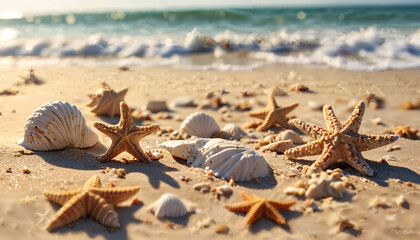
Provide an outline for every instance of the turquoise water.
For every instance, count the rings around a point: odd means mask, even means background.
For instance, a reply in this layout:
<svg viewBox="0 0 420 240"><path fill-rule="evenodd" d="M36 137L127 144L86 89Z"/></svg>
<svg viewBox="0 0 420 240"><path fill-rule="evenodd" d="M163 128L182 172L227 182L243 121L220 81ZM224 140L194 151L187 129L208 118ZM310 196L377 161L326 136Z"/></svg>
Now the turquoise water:
<svg viewBox="0 0 420 240"><path fill-rule="evenodd" d="M390 69L420 68L420 6L391 6L393 7L287 8L233 8L200 10L154 11L128 11L85 13L71 13L48 15L25 15L11 19L0 19L0 65L29 65L40 64L55 65L60 57L59 63L66 65L138 65L142 66L171 65L181 67L207 69L248 70L270 63L312 64L323 65L357 71L376 71ZM205 52L211 55L213 60L200 65L186 59L191 55ZM249 60L239 65L230 61L232 53L240 51L248 53L240 56ZM42 57L35 62L22 57ZM105 57L107 61L99 61L98 57ZM96 57L93 61L84 57Z"/></svg>

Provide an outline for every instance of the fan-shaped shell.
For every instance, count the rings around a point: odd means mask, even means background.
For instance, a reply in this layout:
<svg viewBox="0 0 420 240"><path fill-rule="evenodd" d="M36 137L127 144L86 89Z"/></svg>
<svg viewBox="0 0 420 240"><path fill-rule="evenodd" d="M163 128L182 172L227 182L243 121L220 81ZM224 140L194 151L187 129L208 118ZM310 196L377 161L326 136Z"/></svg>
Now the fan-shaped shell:
<svg viewBox="0 0 420 240"><path fill-rule="evenodd" d="M238 142L221 139L217 138L211 139L202 138L202 139L178 141L168 141L161 144L161 147L165 148L174 156L181 158L186 159L188 165L205 169L207 171L212 171L216 177L225 178L231 177L236 181L245 181L260 177L266 176L269 172L269 168L263 156Z"/></svg>
<svg viewBox="0 0 420 240"><path fill-rule="evenodd" d="M219 137L224 139L233 140L239 140L244 137L248 137L248 134L239 127L238 125L234 124L231 123L224 126L222 130L214 136L212 137Z"/></svg>
<svg viewBox="0 0 420 240"><path fill-rule="evenodd" d="M287 130L280 133L277 138L279 140L293 140L291 141L295 144L301 144L305 143L303 139L295 132L291 130Z"/></svg>
<svg viewBox="0 0 420 240"><path fill-rule="evenodd" d="M217 132L221 130L219 126L216 122L214 118L207 114L202 112L195 112L190 115L185 119L180 128L181 130L182 131L190 135L203 138L208 138L212 136Z"/></svg>
<svg viewBox="0 0 420 240"><path fill-rule="evenodd" d="M185 205L182 201L177 195L169 193L166 193L161 196L157 201L152 204L149 208L155 215L157 217L180 217L185 215L189 212L188 211Z"/></svg>
<svg viewBox="0 0 420 240"><path fill-rule="evenodd" d="M98 135L87 126L85 119L77 108L77 107L66 102L58 101L45 104L34 111L28 118L25 127L25 133L23 138L17 143L31 150L41 151L58 150L71 147L82 148L90 147L96 144L98 140Z"/></svg>

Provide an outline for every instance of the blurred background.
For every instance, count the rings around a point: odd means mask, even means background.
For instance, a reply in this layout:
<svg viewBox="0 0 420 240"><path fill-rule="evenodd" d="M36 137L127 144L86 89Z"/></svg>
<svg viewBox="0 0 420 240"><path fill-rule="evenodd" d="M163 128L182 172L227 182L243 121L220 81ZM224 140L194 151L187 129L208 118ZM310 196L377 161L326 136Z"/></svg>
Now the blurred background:
<svg viewBox="0 0 420 240"><path fill-rule="evenodd" d="M397 1L377 0L366 1L356 0L349 2L326 0L320 0L315 3L309 0L277 1L272 0L258 1L200 1L178 0L168 1L122 0L118 1L104 0L75 0L71 1L23 0L10 1L0 0L0 65L8 66L13 65L33 66L42 65L68 65L109 66L132 65L145 66L168 65L184 68L231 70L249 70L272 63L308 64L333 67L357 71L374 71L390 69L420 68L420 1L408 0Z"/></svg>

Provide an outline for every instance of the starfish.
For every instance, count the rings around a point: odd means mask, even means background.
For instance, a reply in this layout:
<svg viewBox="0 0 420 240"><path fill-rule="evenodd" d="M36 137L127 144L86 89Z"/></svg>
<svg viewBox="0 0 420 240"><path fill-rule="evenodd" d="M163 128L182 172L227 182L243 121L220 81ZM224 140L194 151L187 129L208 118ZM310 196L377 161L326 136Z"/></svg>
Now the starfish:
<svg viewBox="0 0 420 240"><path fill-rule="evenodd" d="M101 82L101 88L97 92L93 94L89 94L88 96L92 101L86 106L92 107L91 112L92 112L99 116L101 115L105 115L109 117L113 117L119 113L119 102L123 101L129 89L126 88L118 92L114 91L106 82Z"/></svg>
<svg viewBox="0 0 420 240"><path fill-rule="evenodd" d="M309 169L308 173L324 170L336 162L342 160L358 171L365 175L370 176L374 175L373 171L369 166L363 157L360 152L365 151L389 144L397 140L399 136L393 135L387 135L383 136L377 135L367 135L358 133L361 123L365 108L365 104L362 100L355 108L348 120L343 125L339 122L334 113L331 106L325 105L323 109L324 115L328 128L326 129L305 122L297 119L293 120L294 125L302 131L315 139L315 141L285 151L285 156L289 158L295 158L299 157L317 155L321 154L318 160L313 163Z"/></svg>
<svg viewBox="0 0 420 240"><path fill-rule="evenodd" d="M282 127L288 129L290 128L288 124L288 120L286 117L286 115L296 108L299 104L298 103L294 103L286 106L280 107L277 104L273 96L269 96L268 99L268 103L266 108L255 112L249 113L249 116L261 119L265 120L264 121L257 129L257 131L264 131L270 128L277 123L278 124Z"/></svg>
<svg viewBox="0 0 420 240"><path fill-rule="evenodd" d="M245 192L241 192L241 196L244 202L228 205L223 206L229 210L239 212L247 212L246 219L246 224L251 225L262 217L264 216L275 222L280 225L286 224L286 221L279 211L287 210L297 202L291 201L283 202L274 200L266 199L259 197L251 195Z"/></svg>
<svg viewBox="0 0 420 240"><path fill-rule="evenodd" d="M63 192L53 191L44 191L43 193L46 198L53 202L63 206L50 221L47 226L47 231L51 232L56 229L71 223L82 217L89 216L104 225L115 229L120 227L118 216L113 207L135 195L139 191L140 187L112 188L101 188L101 182L98 176L96 175L87 180L82 189L76 189Z"/></svg>
<svg viewBox="0 0 420 240"><path fill-rule="evenodd" d="M146 126L136 126L133 122L130 109L126 103L122 101L120 104L120 115L121 115L119 123L116 125L111 125L98 122L94 122L94 127L112 139L112 143L110 147L105 154L101 155L99 160L102 162L107 162L116 156L125 151L129 153L135 157L140 161L146 163L152 162L148 155L144 153L139 144L139 140L146 136L155 132L160 129L159 124L153 124Z"/></svg>

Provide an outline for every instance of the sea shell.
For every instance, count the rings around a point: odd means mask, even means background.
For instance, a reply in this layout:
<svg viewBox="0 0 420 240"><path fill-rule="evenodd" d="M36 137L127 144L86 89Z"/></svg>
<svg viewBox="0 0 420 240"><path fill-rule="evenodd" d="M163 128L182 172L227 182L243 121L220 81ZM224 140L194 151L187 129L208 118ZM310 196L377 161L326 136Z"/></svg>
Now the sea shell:
<svg viewBox="0 0 420 240"><path fill-rule="evenodd" d="M146 109L154 113L163 111L167 111L168 110L167 106L166 101L162 100L152 100L150 101L149 101L146 107Z"/></svg>
<svg viewBox="0 0 420 240"><path fill-rule="evenodd" d="M337 172L329 175L323 171L320 175L316 175L309 180L309 186L305 194L306 197L316 199L328 197L339 198L343 198L343 194L346 190L346 184L342 181L339 173Z"/></svg>
<svg viewBox="0 0 420 240"><path fill-rule="evenodd" d="M172 106L170 107L195 107L196 105L193 98L189 96L181 96L172 101L170 105Z"/></svg>
<svg viewBox="0 0 420 240"><path fill-rule="evenodd" d="M244 137L248 137L248 134L241 129L238 125L234 124L226 124L220 132L216 133L213 137L217 137L230 140L239 140Z"/></svg>
<svg viewBox="0 0 420 240"><path fill-rule="evenodd" d="M77 108L77 107L66 102L58 101L45 104L34 111L28 118L25 127L25 133L23 138L19 140L18 144L32 150L41 151L58 150L71 147L82 148L86 148L95 145L98 141L98 135L87 126L85 119Z"/></svg>
<svg viewBox="0 0 420 240"><path fill-rule="evenodd" d="M307 103L310 110L317 111L321 111L323 108L324 104L314 101L308 101Z"/></svg>
<svg viewBox="0 0 420 240"><path fill-rule="evenodd" d="M262 149L265 151L270 151L282 153L288 149L295 147L292 141L293 140L282 140L284 141L279 141L272 143L269 144Z"/></svg>
<svg viewBox="0 0 420 240"><path fill-rule="evenodd" d="M152 204L149 208L154 214L157 217L180 217L186 215L188 212L187 208L180 198L177 195L169 193L166 193L161 196L157 201Z"/></svg>
<svg viewBox="0 0 420 240"><path fill-rule="evenodd" d="M181 125L180 130L190 135L203 138L207 138L212 137L215 133L220 131L220 128L216 122L214 118L207 114L202 112L195 112L188 116Z"/></svg>
<svg viewBox="0 0 420 240"><path fill-rule="evenodd" d="M287 93L279 88L280 87L274 86L270 88L263 91L266 95L271 96L282 96L287 95Z"/></svg>
<svg viewBox="0 0 420 240"><path fill-rule="evenodd" d="M293 140L291 141L295 144L301 144L305 143L303 139L295 132L291 130L285 130L278 135L276 139L279 140Z"/></svg>
<svg viewBox="0 0 420 240"><path fill-rule="evenodd" d="M110 117L119 116L120 111L119 106L120 102L124 100L125 95L127 94L128 90L127 88L122 90L118 92L114 91L107 83L103 82L101 84L101 88L93 94L87 94L91 101L87 106L92 108L91 112L99 116L106 116Z"/></svg>
<svg viewBox="0 0 420 240"><path fill-rule="evenodd" d="M173 156L187 160L187 164L190 166L202 168L206 171L212 171L216 177L227 178L231 177L236 181L245 181L260 177L266 176L269 172L269 168L263 156L238 142L225 140L217 138L212 139L202 138L203 139L176 141L168 141L161 144L160 146L168 150Z"/></svg>

